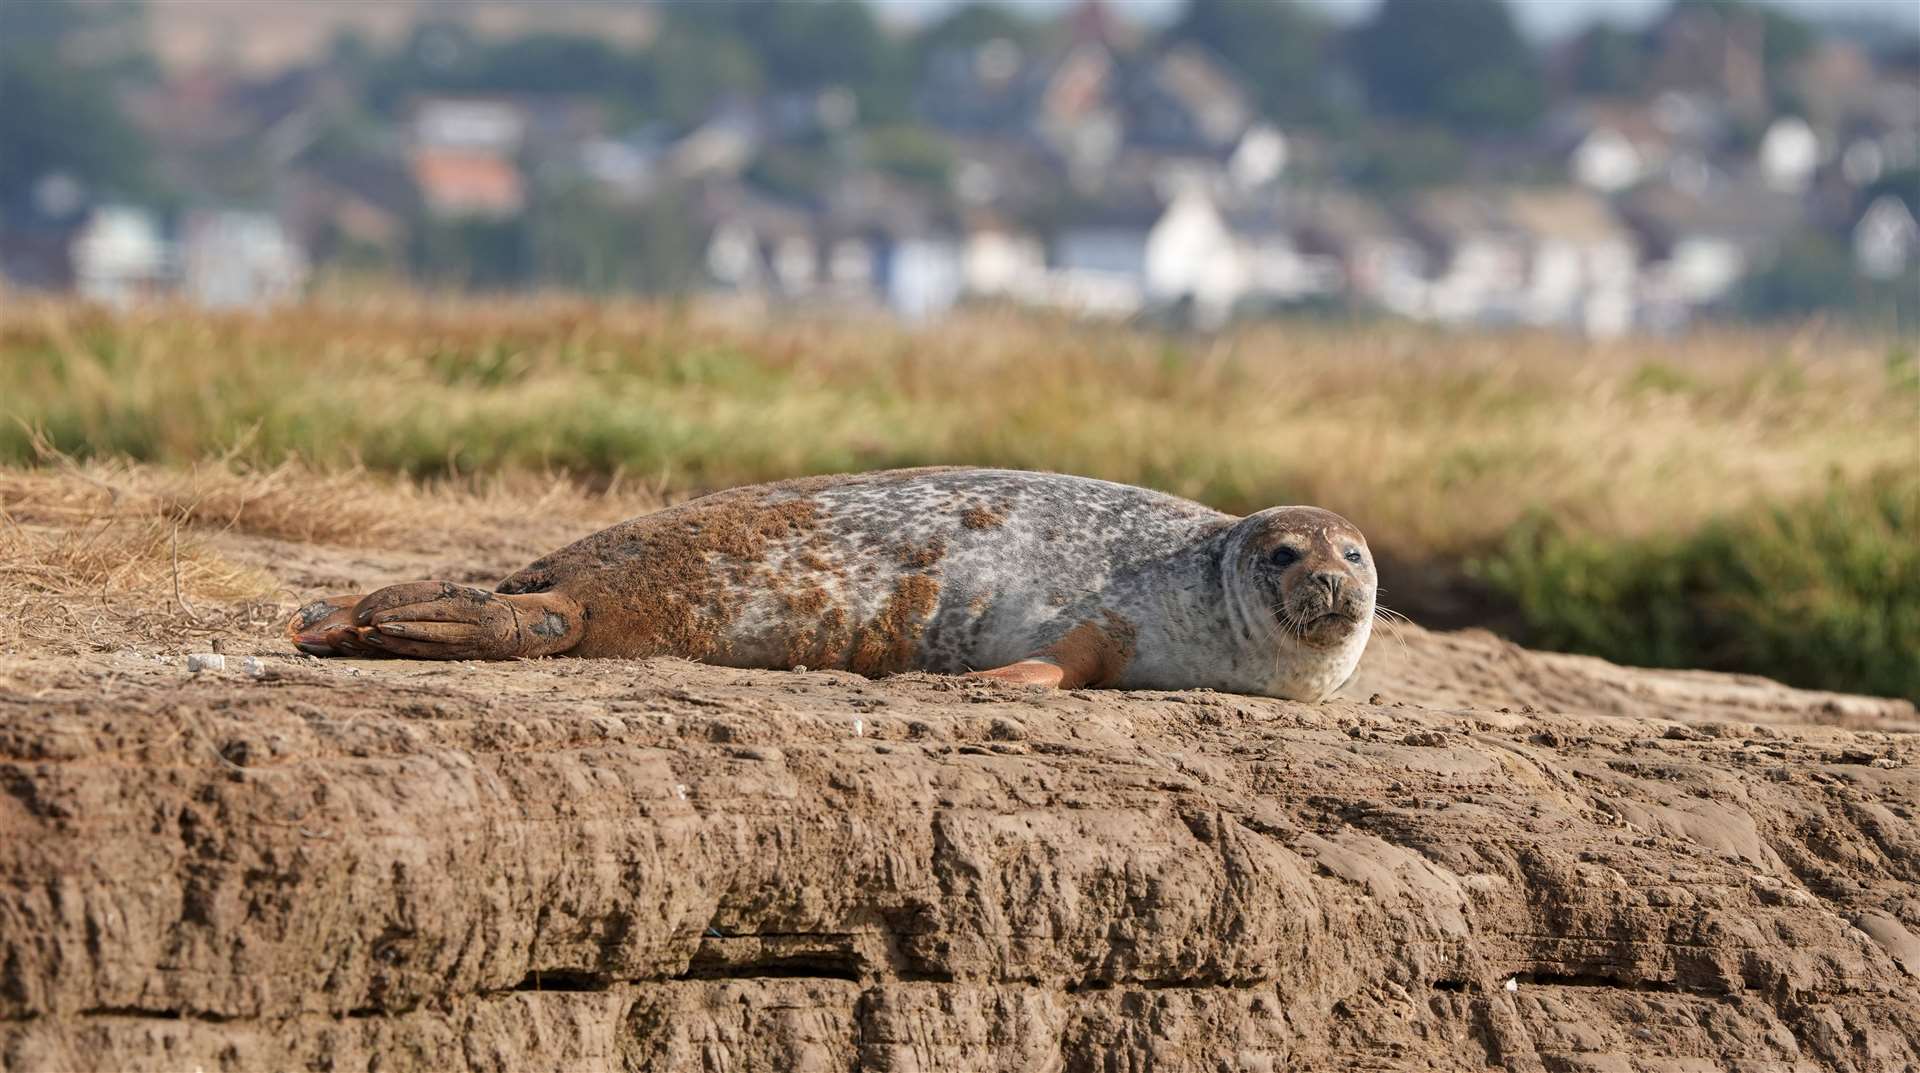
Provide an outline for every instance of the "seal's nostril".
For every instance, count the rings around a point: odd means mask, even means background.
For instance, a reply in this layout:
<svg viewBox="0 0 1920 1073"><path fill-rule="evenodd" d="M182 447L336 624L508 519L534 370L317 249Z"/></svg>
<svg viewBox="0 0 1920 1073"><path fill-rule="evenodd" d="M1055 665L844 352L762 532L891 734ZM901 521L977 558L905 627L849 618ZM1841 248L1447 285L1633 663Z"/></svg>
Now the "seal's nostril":
<svg viewBox="0 0 1920 1073"><path fill-rule="evenodd" d="M1326 589L1330 597L1338 598L1343 579L1340 574L1321 570L1313 575L1315 581Z"/></svg>

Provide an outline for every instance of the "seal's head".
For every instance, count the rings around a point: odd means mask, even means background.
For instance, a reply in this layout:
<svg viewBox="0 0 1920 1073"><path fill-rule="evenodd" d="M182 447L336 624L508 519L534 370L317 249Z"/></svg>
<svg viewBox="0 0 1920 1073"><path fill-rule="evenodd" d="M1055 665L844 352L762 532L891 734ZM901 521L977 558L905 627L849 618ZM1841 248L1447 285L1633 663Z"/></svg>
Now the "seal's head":
<svg viewBox="0 0 1920 1073"><path fill-rule="evenodd" d="M1243 574L1263 590L1272 615L1283 632L1312 647L1333 647L1350 638L1374 614L1376 572L1364 535L1342 516L1315 507L1277 507L1248 519L1258 523L1243 546Z"/></svg>
<svg viewBox="0 0 1920 1073"><path fill-rule="evenodd" d="M1374 562L1364 536L1351 522L1332 512L1309 506L1288 506L1262 511L1237 522L1229 546L1229 597L1245 637L1277 648L1278 695L1314 700L1331 692L1351 673L1372 630L1377 580Z"/></svg>

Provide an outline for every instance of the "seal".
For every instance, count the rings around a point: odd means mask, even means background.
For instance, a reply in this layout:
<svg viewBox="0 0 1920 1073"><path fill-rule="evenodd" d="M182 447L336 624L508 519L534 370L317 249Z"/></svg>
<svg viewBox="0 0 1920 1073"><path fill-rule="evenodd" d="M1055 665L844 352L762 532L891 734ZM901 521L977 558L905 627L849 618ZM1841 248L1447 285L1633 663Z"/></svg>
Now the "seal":
<svg viewBox="0 0 1920 1073"><path fill-rule="evenodd" d="M871 677L919 669L1062 688L1211 689L1311 701L1325 698L1351 676L1370 635L1375 608L1376 570L1364 536L1341 516L1310 506L1281 506L1240 518L1152 490L1074 476L1010 470L935 468L804 479L723 491L615 525L538 560L489 591L446 582L416 582L308 603L288 625L292 641L307 654L446 659L673 656L733 667L844 669Z"/></svg>

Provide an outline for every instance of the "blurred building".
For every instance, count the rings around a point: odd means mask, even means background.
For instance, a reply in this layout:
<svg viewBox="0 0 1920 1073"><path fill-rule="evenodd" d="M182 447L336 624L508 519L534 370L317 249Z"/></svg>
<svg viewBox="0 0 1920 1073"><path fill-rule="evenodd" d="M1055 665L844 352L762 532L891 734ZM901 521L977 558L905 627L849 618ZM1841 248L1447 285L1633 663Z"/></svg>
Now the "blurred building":
<svg viewBox="0 0 1920 1073"><path fill-rule="evenodd" d="M251 308L283 303L297 298L305 286L308 268L304 252L274 216L266 213L242 211L193 212L186 218L179 241L180 293L191 302L211 308Z"/></svg>
<svg viewBox="0 0 1920 1073"><path fill-rule="evenodd" d="M72 239L70 249L72 273L76 291L85 298L121 307L164 294L171 286L172 252L153 213L125 205L105 205L94 210Z"/></svg>

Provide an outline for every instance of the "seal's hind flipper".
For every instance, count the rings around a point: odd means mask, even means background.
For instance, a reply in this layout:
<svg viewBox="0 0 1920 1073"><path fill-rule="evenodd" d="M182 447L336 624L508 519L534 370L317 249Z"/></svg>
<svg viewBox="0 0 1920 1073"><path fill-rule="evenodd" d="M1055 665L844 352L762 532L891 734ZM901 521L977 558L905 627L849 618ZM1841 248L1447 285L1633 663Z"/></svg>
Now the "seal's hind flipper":
<svg viewBox="0 0 1920 1073"><path fill-rule="evenodd" d="M300 608L287 630L295 645L311 655L390 656L419 659L496 660L545 656L565 652L581 640L585 616L577 602L560 593L506 595L444 582L416 582L386 587L366 596L343 596L314 601Z"/></svg>
<svg viewBox="0 0 1920 1073"><path fill-rule="evenodd" d="M301 651L314 656L379 655L377 651L360 646L354 619L354 609L363 597L358 594L316 599L300 606L286 627L287 636Z"/></svg>
<svg viewBox="0 0 1920 1073"><path fill-rule="evenodd" d="M446 582L418 582L386 587L363 598L353 611L359 642L383 653L404 658L463 660L498 660L547 656L564 652L579 643L585 629L582 607L567 595L553 592L508 595Z"/></svg>

